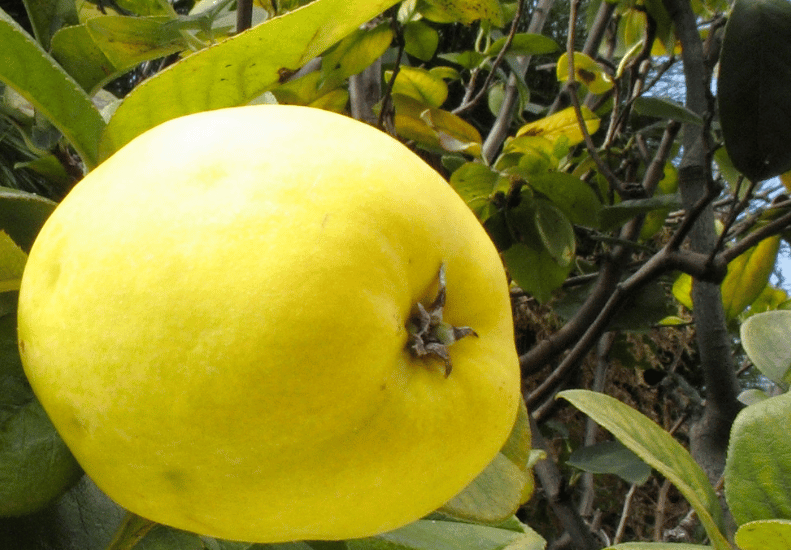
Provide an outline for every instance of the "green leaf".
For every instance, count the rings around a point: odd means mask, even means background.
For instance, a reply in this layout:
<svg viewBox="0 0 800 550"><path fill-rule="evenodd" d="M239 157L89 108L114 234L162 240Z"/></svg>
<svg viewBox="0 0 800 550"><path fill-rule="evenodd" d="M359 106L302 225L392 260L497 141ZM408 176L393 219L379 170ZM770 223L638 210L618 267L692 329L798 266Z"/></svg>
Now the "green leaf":
<svg viewBox="0 0 800 550"><path fill-rule="evenodd" d="M539 243L531 245L516 243L503 251L502 256L513 280L524 290L530 294L540 303L545 303L549 301L553 291L560 287L568 275L571 268L559 266Z"/></svg>
<svg viewBox="0 0 800 550"><path fill-rule="evenodd" d="M350 76L361 72L382 55L388 49L393 37L393 32L389 23L385 22L370 29L359 29L347 36L329 53L322 57L322 78L325 85L337 85Z"/></svg>
<svg viewBox="0 0 800 550"><path fill-rule="evenodd" d="M701 117L687 108L674 101L668 99L653 97L639 97L634 101L633 106L634 111L642 115L659 118L668 119L690 124L702 125L703 121Z"/></svg>
<svg viewBox="0 0 800 550"><path fill-rule="evenodd" d="M791 521L774 519L749 522L741 526L737 531L735 537L735 543L742 550L790 550L791 546Z"/></svg>
<svg viewBox="0 0 800 550"><path fill-rule="evenodd" d="M510 49L505 53L513 55L543 55L559 51L562 49L557 42L551 38L540 34L528 33L518 33L513 37ZM499 54L507 41L507 37L503 37L491 44L487 52L488 56L495 56Z"/></svg>
<svg viewBox="0 0 800 550"><path fill-rule="evenodd" d="M719 527L722 523L722 513L713 487L697 463L693 460L688 451L657 424L636 410L605 394L584 390L569 390L560 392L557 396L568 401L614 435L619 441L652 467L666 477L683 495L694 509L714 547L718 550L731 550L730 545L722 534Z"/></svg>
<svg viewBox="0 0 800 550"><path fill-rule="evenodd" d="M539 174L527 180L532 189L550 199L566 216L574 224L583 225L591 227L597 227L602 206L593 189L578 177L562 172L551 172L543 174Z"/></svg>
<svg viewBox="0 0 800 550"><path fill-rule="evenodd" d="M786 393L751 405L743 409L737 416L732 427L725 471L725 494L732 514L739 526L751 521L770 519L790 519L791 515L791 393Z"/></svg>
<svg viewBox="0 0 800 550"><path fill-rule="evenodd" d="M97 165L97 147L105 122L89 97L73 79L14 21L4 11L0 10L0 42L3 46L4 55L0 55L0 80L11 87L26 99L54 125L74 147L89 169Z"/></svg>
<svg viewBox="0 0 800 550"><path fill-rule="evenodd" d="M468 24L479 19L486 19L496 26L503 26L502 8L499 0L475 0L468 2L462 2L454 0L417 0L417 9L422 16L431 21L442 23L458 22L464 24Z"/></svg>
<svg viewBox="0 0 800 550"><path fill-rule="evenodd" d="M632 199L623 201L616 204L604 207L599 211L600 228L605 231L617 228L638 215L662 209L671 209L676 210L681 208L681 200L679 194L664 194L645 199Z"/></svg>
<svg viewBox="0 0 800 550"><path fill-rule="evenodd" d="M0 230L5 231L23 251L29 252L37 234L46 220L55 208L56 203L34 194L10 188L0 187Z"/></svg>
<svg viewBox="0 0 800 550"><path fill-rule="evenodd" d="M91 36L86 25L80 25L61 28L52 37L51 56L76 80L87 93L92 94L101 87L123 73L124 69L114 65L97 45Z"/></svg>
<svg viewBox="0 0 800 550"><path fill-rule="evenodd" d="M790 1L782 0L737 0L734 4L726 27L719 64L718 95L720 124L728 153L735 167L752 181L758 181L782 174L790 169L791 158L790 113L791 69Z"/></svg>
<svg viewBox="0 0 800 550"><path fill-rule="evenodd" d="M570 221L558 207L554 206L551 202L538 199L534 216L534 222L538 231L539 240L559 267L565 268L570 266L575 258L576 244L574 232Z"/></svg>
<svg viewBox="0 0 800 550"><path fill-rule="evenodd" d="M648 480L651 474L651 468L631 451L626 447L617 441L608 441L578 449L572 453L566 464L579 469L596 474L611 474L616 475L631 484L642 485Z"/></svg>
<svg viewBox="0 0 800 550"><path fill-rule="evenodd" d="M411 98L430 107L440 107L446 99L448 94L448 89L446 83L441 79L420 68L406 66L402 66L395 80L392 90L393 95L400 94ZM391 76L391 70L385 73L387 83Z"/></svg>
<svg viewBox="0 0 800 550"><path fill-rule="evenodd" d="M98 47L117 70L131 68L142 62L163 57L188 48L187 41L181 33L175 17L163 16L133 17L109 15L91 18L85 24L90 35Z"/></svg>
<svg viewBox="0 0 800 550"><path fill-rule="evenodd" d="M517 418L508 439L498 454L484 471L463 490L437 511L457 519L485 523L498 523L512 516L524 502L530 498L533 487L533 477L527 466L530 449L530 441L531 435L528 414L524 403L521 399Z"/></svg>
<svg viewBox="0 0 800 550"><path fill-rule="evenodd" d="M743 322L740 328L740 334L743 347L748 356L759 371L772 381L784 388L788 388L791 360L791 311L777 310L758 314L748 318Z"/></svg>
<svg viewBox="0 0 800 550"><path fill-rule="evenodd" d="M78 18L75 0L25 0L26 11L32 25L35 37L45 50L49 50L53 33L64 26L78 24Z"/></svg>
<svg viewBox="0 0 800 550"><path fill-rule="evenodd" d="M531 529L517 522L517 529L511 529L442 520L423 519L397 530L377 536L372 539L364 539L357 541L348 541L348 550L499 550L516 548L530 550L544 550L546 541ZM369 544L374 540L391 544L381 545Z"/></svg>
<svg viewBox="0 0 800 550"><path fill-rule="evenodd" d="M403 28L403 32L405 51L412 56L424 61L430 61L435 54L439 43L439 37L438 32L423 21L411 21Z"/></svg>
<svg viewBox="0 0 800 550"><path fill-rule="evenodd" d="M27 383L17 349L16 326L16 293L5 293L0 295L0 517L22 515L40 511L62 494L80 478L82 471L61 439Z"/></svg>
<svg viewBox="0 0 800 550"><path fill-rule="evenodd" d="M0 230L0 292L19 290L19 287L27 256L8 235L5 231Z"/></svg>
<svg viewBox="0 0 800 550"><path fill-rule="evenodd" d="M270 20L185 58L137 86L118 107L103 134L100 146L100 155L103 160L142 132L168 120L191 113L245 104L282 82L292 73L354 31L363 23L395 4L397 0L317 0L294 11Z"/></svg>
<svg viewBox="0 0 800 550"><path fill-rule="evenodd" d="M777 235L762 241L731 261L728 265L728 272L721 285L720 289L727 320L732 320L741 313L752 303L757 299L767 285L770 276L773 271L779 248L781 237Z"/></svg>

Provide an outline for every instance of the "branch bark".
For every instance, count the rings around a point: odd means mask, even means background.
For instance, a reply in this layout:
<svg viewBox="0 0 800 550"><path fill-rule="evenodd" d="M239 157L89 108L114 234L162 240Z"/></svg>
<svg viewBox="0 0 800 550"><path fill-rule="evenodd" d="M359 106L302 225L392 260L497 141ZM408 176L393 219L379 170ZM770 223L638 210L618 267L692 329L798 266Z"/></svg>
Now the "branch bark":
<svg viewBox="0 0 800 550"><path fill-rule="evenodd" d="M692 295L698 350L702 367L707 403L701 418L691 429L690 444L692 454L712 481L716 482L723 473L731 424L742 406L738 401L739 385L736 377L722 302L719 284L694 279ZM686 107L710 120L708 76L703 50L703 45L689 0L664 0L664 5L675 25L675 31L681 43L686 87ZM705 195L712 184L710 169L709 149L704 127L687 124L684 129L683 155L679 169L679 184L684 208L688 211ZM688 233L691 250L703 254L712 254L715 244L715 236L713 212L709 205L701 211Z"/></svg>

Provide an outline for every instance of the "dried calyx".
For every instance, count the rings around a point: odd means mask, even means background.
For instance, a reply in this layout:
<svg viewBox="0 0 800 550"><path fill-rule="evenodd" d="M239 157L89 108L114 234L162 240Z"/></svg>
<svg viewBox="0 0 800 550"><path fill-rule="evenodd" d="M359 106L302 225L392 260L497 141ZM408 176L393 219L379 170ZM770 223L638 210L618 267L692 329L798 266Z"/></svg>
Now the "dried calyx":
<svg viewBox="0 0 800 550"><path fill-rule="evenodd" d="M444 264L438 270L438 292L433 302L426 308L421 302L417 303L406 325L409 336L407 347L414 357L431 356L444 364L444 373L447 378L452 371L452 365L448 349L453 343L469 335L477 337L477 333L470 327L456 327L444 322L442 314L446 297L446 290Z"/></svg>

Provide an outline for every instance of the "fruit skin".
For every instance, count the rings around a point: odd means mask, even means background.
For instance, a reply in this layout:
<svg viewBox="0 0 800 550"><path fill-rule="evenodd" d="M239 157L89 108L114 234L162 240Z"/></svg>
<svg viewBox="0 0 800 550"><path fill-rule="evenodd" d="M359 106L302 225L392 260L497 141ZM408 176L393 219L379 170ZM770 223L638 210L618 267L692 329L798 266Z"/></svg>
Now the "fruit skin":
<svg viewBox="0 0 800 550"><path fill-rule="evenodd" d="M32 248L21 286L18 322L20 352L31 386L86 473L113 499L135 513L161 523L215 537L256 542L357 538L397 528L438 508L474 479L501 448L516 418L519 392L519 373L505 272L491 241L466 205L436 172L393 138L347 117L306 107L263 105L219 110L177 118L139 136L82 180L49 218ZM407 349L406 323L417 302L429 303L436 295L438 269L444 262L447 288L444 322L473 328L479 336L463 338L449 348L453 372L445 378L442 364L431 357L413 358Z"/></svg>

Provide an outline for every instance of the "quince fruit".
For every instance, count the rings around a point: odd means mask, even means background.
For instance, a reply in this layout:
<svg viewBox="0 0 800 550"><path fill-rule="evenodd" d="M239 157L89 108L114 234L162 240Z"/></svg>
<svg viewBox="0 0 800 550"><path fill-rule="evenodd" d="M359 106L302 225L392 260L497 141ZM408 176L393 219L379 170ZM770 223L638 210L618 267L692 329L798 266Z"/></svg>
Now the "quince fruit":
<svg viewBox="0 0 800 550"><path fill-rule="evenodd" d="M393 138L351 118L307 107L263 105L225 109L191 115L164 123L133 140L78 183L44 225L32 249L21 284L18 320L19 347L27 376L38 398L77 460L99 487L123 507L153 521L219 538L263 542L364 537L405 525L440 507L472 481L491 461L507 438L517 414L520 379L505 272L494 246L468 207L433 169Z"/></svg>

